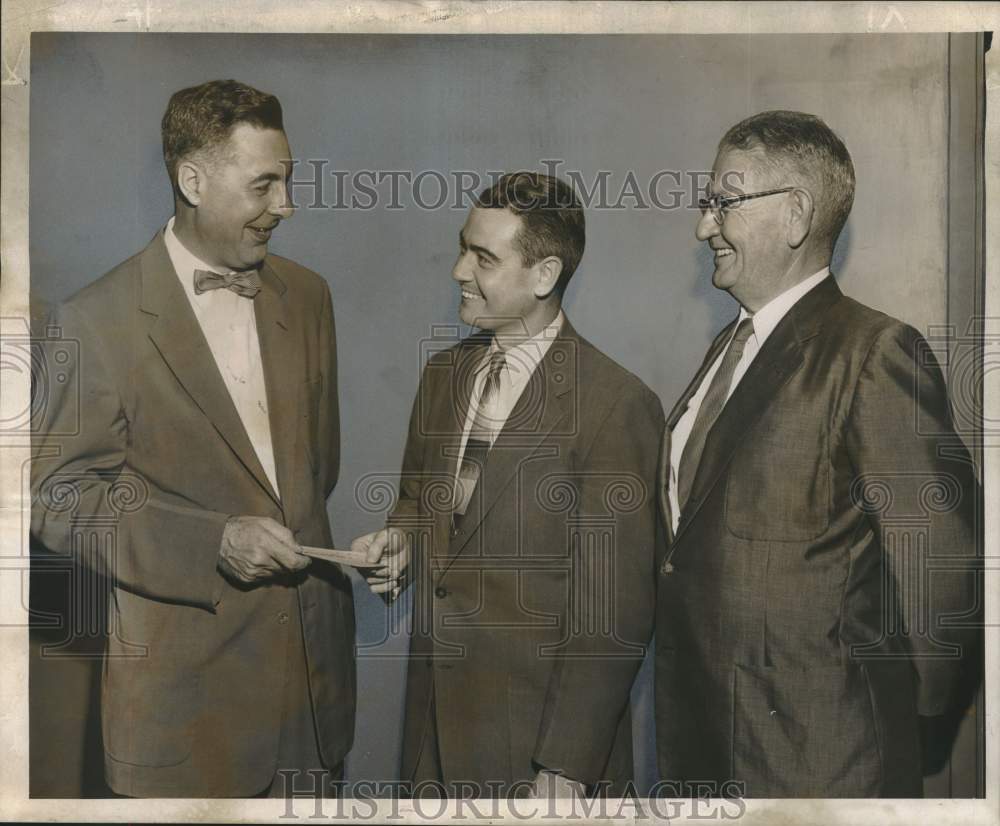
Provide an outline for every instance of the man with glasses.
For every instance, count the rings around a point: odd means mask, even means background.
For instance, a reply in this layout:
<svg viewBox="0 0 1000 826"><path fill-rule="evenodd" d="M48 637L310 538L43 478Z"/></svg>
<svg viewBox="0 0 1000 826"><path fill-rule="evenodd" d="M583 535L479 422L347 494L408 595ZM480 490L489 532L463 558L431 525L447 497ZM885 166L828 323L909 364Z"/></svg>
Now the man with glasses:
<svg viewBox="0 0 1000 826"><path fill-rule="evenodd" d="M953 432L943 375L917 330L844 296L829 269L833 248L854 201L854 169L845 144L817 117L797 112L773 111L752 116L729 130L721 141L695 234L714 251L713 283L739 302L739 315L717 336L696 376L669 416L660 450L660 504L669 545L658 565L656 708L659 774L682 794L737 794L756 797L910 797L922 794L918 715L939 715L953 708L963 659L973 650L975 523L978 490L967 451Z"/></svg>

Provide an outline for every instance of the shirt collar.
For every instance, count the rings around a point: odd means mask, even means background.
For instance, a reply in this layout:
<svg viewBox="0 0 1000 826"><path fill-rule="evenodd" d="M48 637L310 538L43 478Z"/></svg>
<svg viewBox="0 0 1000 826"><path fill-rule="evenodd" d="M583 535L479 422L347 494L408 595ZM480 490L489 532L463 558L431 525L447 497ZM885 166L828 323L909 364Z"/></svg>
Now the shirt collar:
<svg viewBox="0 0 1000 826"><path fill-rule="evenodd" d="M192 253L179 239L174 230L175 217L171 217L164 230L164 241L170 258L179 277L186 284L192 281L194 270L203 270L225 274L231 271L211 266Z"/></svg>
<svg viewBox="0 0 1000 826"><path fill-rule="evenodd" d="M561 309L555 318L542 330L534 336L506 350L506 371L512 387L516 388L525 385L544 357L561 331L565 317ZM488 364L491 356L501 349L493 337L484 364Z"/></svg>
<svg viewBox="0 0 1000 826"><path fill-rule="evenodd" d="M782 319L801 298L825 279L830 273L829 266L824 268L777 296L752 315L754 332L758 348L763 346L764 342ZM736 324L751 316L742 306Z"/></svg>

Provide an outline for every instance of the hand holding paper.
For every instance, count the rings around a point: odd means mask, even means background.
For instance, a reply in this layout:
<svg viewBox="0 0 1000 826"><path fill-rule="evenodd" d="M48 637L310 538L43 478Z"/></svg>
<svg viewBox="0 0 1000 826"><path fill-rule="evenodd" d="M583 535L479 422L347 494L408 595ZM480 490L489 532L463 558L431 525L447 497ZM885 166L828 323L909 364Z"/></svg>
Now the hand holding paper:
<svg viewBox="0 0 1000 826"><path fill-rule="evenodd" d="M373 593L391 593L394 599L400 592L400 581L410 563L411 551L406 533L398 528L382 528L384 529L357 538L351 544L351 553L364 554L370 569L364 573Z"/></svg>
<svg viewBox="0 0 1000 826"><path fill-rule="evenodd" d="M293 536L288 528L267 517L247 516L233 516L226 523L219 553L218 567L231 581L247 584L270 579L280 574L301 570L311 562L300 555Z"/></svg>

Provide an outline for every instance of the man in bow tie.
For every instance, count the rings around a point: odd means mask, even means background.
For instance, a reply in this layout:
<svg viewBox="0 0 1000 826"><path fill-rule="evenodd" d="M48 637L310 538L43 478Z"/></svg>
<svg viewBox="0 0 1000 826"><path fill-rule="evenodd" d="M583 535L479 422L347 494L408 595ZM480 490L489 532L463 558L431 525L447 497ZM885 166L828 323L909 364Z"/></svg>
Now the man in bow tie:
<svg viewBox="0 0 1000 826"><path fill-rule="evenodd" d="M299 545L332 546L325 504L338 476L339 448L335 333L330 292L323 278L287 259L268 254L267 243L281 220L292 215L287 189L292 161L277 98L235 81L214 81L174 93L162 121L163 154L174 193L174 216L146 248L59 306L49 322L63 338L79 340L79 361L65 365L69 380L52 388L33 464L33 529L38 541L55 550L81 553L111 577L108 640L103 678L102 715L106 779L113 791L126 796L191 797L278 795L338 779L354 732L354 616L350 581L338 567L303 557ZM104 526L91 537L85 525ZM74 421L78 387L80 420Z"/></svg>
<svg viewBox="0 0 1000 826"><path fill-rule="evenodd" d="M451 274L461 291L460 318L482 332L432 354L425 367L411 416L397 504L386 529L355 540L355 548L388 552L389 565L371 572L374 590L394 590L393 570L405 569L404 585L413 582L413 624L408 675L401 775L415 795L497 798L522 795L565 797L589 791L622 795L633 772L629 696L652 626L656 455L647 446L660 437L663 417L659 399L637 378L596 349L574 329L562 308L562 296L582 257L585 240L583 209L569 185L557 178L525 171L504 176L478 196L460 233L458 258Z"/></svg>
<svg viewBox="0 0 1000 826"><path fill-rule="evenodd" d="M661 450L659 499L670 546L658 565L655 689L659 772L676 794L739 794L755 797L910 797L922 794L918 715L940 715L953 706L963 665L976 657L975 580L978 490L967 451L952 429L945 383L927 344L915 329L844 296L829 269L833 248L852 206L855 182L853 164L844 143L817 116L775 110L755 115L731 128L721 140L696 233L714 252L713 283L739 302L739 315L716 339L693 381L668 418Z"/></svg>

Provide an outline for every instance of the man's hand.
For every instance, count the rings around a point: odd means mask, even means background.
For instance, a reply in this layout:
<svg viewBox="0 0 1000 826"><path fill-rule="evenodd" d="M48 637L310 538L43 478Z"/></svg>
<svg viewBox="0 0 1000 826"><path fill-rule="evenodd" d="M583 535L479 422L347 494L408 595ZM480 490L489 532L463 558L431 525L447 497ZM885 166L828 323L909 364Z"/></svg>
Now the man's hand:
<svg viewBox="0 0 1000 826"><path fill-rule="evenodd" d="M370 567L364 574L373 594L390 593L394 599L400 592L400 581L411 561L411 550L406 533L398 528L386 528L360 537L351 542L351 550L365 553Z"/></svg>
<svg viewBox="0 0 1000 826"><path fill-rule="evenodd" d="M292 534L288 529L269 517L237 516L227 520L221 544L218 567L227 577L236 582L249 584L272 578L280 574L301 570L310 564L310 558L301 554Z"/></svg>

